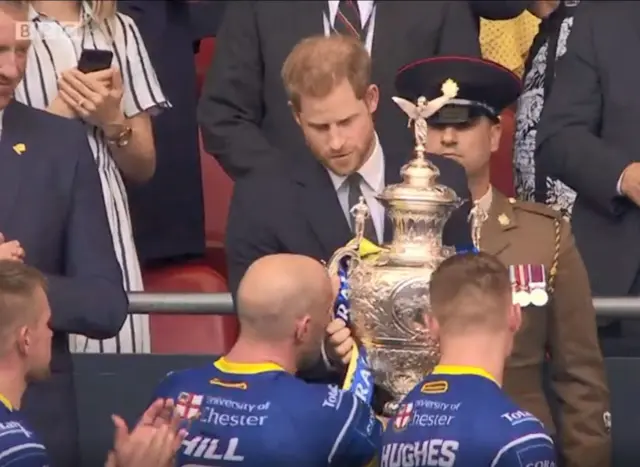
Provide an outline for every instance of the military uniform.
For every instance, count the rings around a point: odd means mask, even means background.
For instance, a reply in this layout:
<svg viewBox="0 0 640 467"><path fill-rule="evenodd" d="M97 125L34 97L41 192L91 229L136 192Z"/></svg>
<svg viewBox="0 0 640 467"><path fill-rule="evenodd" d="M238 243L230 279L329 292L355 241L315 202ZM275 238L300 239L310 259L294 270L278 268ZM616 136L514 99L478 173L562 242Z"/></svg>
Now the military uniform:
<svg viewBox="0 0 640 467"><path fill-rule="evenodd" d="M523 309L523 321L504 375L504 388L517 404L537 416L558 441L567 467L605 467L611 464L609 425L609 395L602 355L598 344L594 310L586 269L576 248L570 226L559 213L541 204L508 199L494 188L487 219L481 228L480 249L498 257L506 266L521 265L544 265L547 275L547 288L550 298L546 305L539 307L530 306ZM544 394L542 366L548 360L550 393L559 401L558 413L559 431L555 429L548 402Z"/></svg>
<svg viewBox="0 0 640 467"><path fill-rule="evenodd" d="M535 306L525 306L522 310L522 326L516 337L513 353L507 363L504 379L504 388L517 404L537 416L558 442L562 464L567 467L608 467L611 463L609 395L602 355L598 344L595 315L587 273L574 241L570 226L557 212L541 204L516 201L491 188L486 195L474 202L485 215L479 231L478 245L480 249L497 257L512 271L530 268L546 272L540 289L546 290L548 300ZM398 74L396 85L401 96L414 100L421 95L430 100L440 95L442 83L451 78L458 86L458 95L428 120L429 128L453 126L461 131L472 126L475 119L486 117L495 122L499 121L501 111L516 100L520 91L520 82L514 74L497 64L483 60L458 57L438 57L407 65ZM545 361L548 367L548 384L557 402L557 409L554 418L545 394L544 371Z"/></svg>

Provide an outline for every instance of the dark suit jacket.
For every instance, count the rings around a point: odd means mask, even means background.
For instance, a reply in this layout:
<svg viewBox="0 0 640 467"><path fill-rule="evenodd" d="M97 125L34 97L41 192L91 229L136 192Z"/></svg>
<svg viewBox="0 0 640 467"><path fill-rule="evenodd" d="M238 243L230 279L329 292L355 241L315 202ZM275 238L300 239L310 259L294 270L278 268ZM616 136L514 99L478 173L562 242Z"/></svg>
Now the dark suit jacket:
<svg viewBox="0 0 640 467"><path fill-rule="evenodd" d="M623 170L631 162L640 161L640 146L637 139L640 116L640 96L637 91L640 80L640 63L629 59L627 54L640 48L640 4L636 2L583 2L577 12L566 53L556 66L556 77L551 95L546 100L538 127L536 157L541 170L571 186L578 194L573 210L572 219L573 230L577 244L586 264L594 295L627 295L640 266L640 209L617 194L617 184Z"/></svg>
<svg viewBox="0 0 640 467"><path fill-rule="evenodd" d="M67 339L67 333L79 333L94 338L110 338L117 334L125 320L128 304L110 234L99 178L83 125L76 121L62 118L13 102L3 112L0 145L0 230L7 240L18 240L25 250L27 263L41 270L48 278L48 295L52 310L51 326L54 331L51 368L53 375L50 381L30 386L25 396L23 408L28 418L51 452L54 466L77 465L74 457L76 434L75 400L71 374L72 368ZM20 156L14 148L21 144L24 150Z"/></svg>
<svg viewBox="0 0 640 467"><path fill-rule="evenodd" d="M218 159L225 171L236 179L257 167L288 156L297 158L306 148L302 136L291 115L280 74L282 64L294 46L303 38L324 33L323 12L327 7L327 0L301 1L251 1L233 2L228 5L218 36L215 60L205 82L198 110L205 148ZM411 143L412 133L406 129L406 116L392 101L396 71L402 66L417 59L438 55L480 55L477 32L466 2L431 1L427 2L401 1L377 2L372 57L372 81L381 87L381 99L376 115L376 127L384 148L395 148ZM405 159L406 153L395 154L387 151L387 159L398 157Z"/></svg>
<svg viewBox="0 0 640 467"><path fill-rule="evenodd" d="M335 189L325 168L315 161L302 160L287 169L277 164L273 169L262 169L236 183L230 209L226 238L226 249L229 272L229 289L235 294L240 280L251 263L263 256L276 253L292 253L305 255L327 262L336 249L345 245L353 235L338 200ZM464 169L455 161L432 155L431 159L441 171L439 182L452 188L464 199L470 199ZM470 204L466 203L453 214L445 228L444 240L447 245L471 245L470 229L467 220ZM385 157L385 184L400 183L400 167L405 162ZM387 219L384 231L385 241L391 241L392 229Z"/></svg>
<svg viewBox="0 0 640 467"><path fill-rule="evenodd" d="M195 63L193 52L194 41L198 39L192 27L189 2L181 0L148 1L136 0L120 0L117 9L133 18L139 29L163 90L173 107L153 119L153 124L157 161L156 171L153 178L145 184L128 186L129 203L138 253L143 264L160 261L177 260L202 256L205 248L203 195L196 114L197 101Z"/></svg>

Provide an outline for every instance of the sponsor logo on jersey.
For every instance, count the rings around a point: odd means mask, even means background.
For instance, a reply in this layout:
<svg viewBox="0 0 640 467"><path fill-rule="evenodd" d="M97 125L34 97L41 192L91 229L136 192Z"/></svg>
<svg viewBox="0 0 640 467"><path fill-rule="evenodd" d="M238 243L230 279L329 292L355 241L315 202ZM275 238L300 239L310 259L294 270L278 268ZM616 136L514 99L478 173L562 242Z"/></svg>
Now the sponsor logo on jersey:
<svg viewBox="0 0 640 467"><path fill-rule="evenodd" d="M217 378L214 378L209 381L210 385L214 385L232 389L238 389L245 390L248 388L248 384L245 382L226 382L221 380Z"/></svg>
<svg viewBox="0 0 640 467"><path fill-rule="evenodd" d="M403 404L400 406L393 423L393 427L395 431L402 431L408 427L411 421L414 406L412 402L407 404Z"/></svg>
<svg viewBox="0 0 640 467"><path fill-rule="evenodd" d="M443 380L439 381L432 381L424 383L421 389L421 393L426 394L440 394L448 392L448 382Z"/></svg>
<svg viewBox="0 0 640 467"><path fill-rule="evenodd" d="M512 426L515 426L523 423L534 422L538 424L543 425L534 415L529 412L522 410L512 412L508 412L501 415L501 418L510 422Z"/></svg>
<svg viewBox="0 0 640 467"><path fill-rule="evenodd" d="M551 443L540 442L532 445L528 445L517 450L516 452L519 463L519 467L556 467L555 457L556 458L555 449Z"/></svg>
<svg viewBox="0 0 640 467"><path fill-rule="evenodd" d="M178 396L176 403L176 409L181 418L186 419L190 419L197 418L200 414L203 401L203 395L201 395L185 392L181 392Z"/></svg>
<svg viewBox="0 0 640 467"><path fill-rule="evenodd" d="M428 399L420 399L415 401L415 406L418 408L424 408L431 411L458 411L461 406L461 402L452 403L439 401Z"/></svg>
<svg viewBox="0 0 640 467"><path fill-rule="evenodd" d="M261 411L266 411L270 409L270 401L259 403L254 403L242 402L224 397L216 396L206 396L205 405L217 406L238 411L252 412Z"/></svg>
<svg viewBox="0 0 640 467"><path fill-rule="evenodd" d="M322 407L327 407L332 408L336 410L340 407L344 393L345 392L341 391L337 385L328 385L328 393L322 404Z"/></svg>

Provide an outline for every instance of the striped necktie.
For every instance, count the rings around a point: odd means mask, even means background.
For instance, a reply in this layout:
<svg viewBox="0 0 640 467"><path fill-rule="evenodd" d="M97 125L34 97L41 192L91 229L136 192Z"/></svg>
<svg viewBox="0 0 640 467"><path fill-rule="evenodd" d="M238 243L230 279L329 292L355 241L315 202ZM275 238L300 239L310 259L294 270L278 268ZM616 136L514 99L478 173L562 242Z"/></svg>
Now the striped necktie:
<svg viewBox="0 0 640 467"><path fill-rule="evenodd" d="M361 22L360 13L357 2L356 0L340 0L338 9L334 23L334 31L340 34L350 35L362 41L366 40L365 39Z"/></svg>

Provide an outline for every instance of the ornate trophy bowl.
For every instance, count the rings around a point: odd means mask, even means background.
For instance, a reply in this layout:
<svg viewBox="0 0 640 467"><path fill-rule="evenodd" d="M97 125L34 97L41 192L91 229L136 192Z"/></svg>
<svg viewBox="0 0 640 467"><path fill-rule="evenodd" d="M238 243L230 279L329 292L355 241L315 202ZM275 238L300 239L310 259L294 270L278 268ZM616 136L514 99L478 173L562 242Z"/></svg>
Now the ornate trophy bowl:
<svg viewBox="0 0 640 467"><path fill-rule="evenodd" d="M384 206L393 223L393 241L374 254L360 255L365 220L369 210L364 200L351 211L355 218L355 238L345 247L338 250L329 263L329 269L335 272L347 256L351 325L356 341L365 348L375 383L389 394L392 400L385 405L384 414L392 417L397 411L400 400L418 384L433 368L439 360L439 345L431 336L424 317L430 310L430 279L433 272L441 262L454 253L455 249L443 246L442 241L443 229L452 212L463 203L452 189L437 183L439 169L425 158L424 147L426 140L426 117L435 111L433 107L427 109L425 100L421 98L416 106L406 101L399 103L415 122L416 146L415 157L401 169L402 182L385 188L378 198ZM438 103L440 108L448 100L443 98Z"/></svg>
<svg viewBox="0 0 640 467"><path fill-rule="evenodd" d="M375 382L390 394L394 399L385 406L385 413L392 415L397 409L399 401L437 364L439 357L438 343L430 336L424 317L429 310L429 284L431 275L440 263L455 251L442 245L442 231L450 215L461 203L454 191L434 182L440 171L420 154L402 169L403 183L388 186L378 198L385 206L394 226L393 241L375 256L357 258L351 261L348 276L350 288L351 316L355 337L366 349Z"/></svg>

